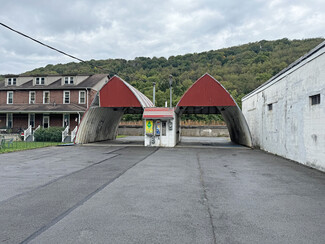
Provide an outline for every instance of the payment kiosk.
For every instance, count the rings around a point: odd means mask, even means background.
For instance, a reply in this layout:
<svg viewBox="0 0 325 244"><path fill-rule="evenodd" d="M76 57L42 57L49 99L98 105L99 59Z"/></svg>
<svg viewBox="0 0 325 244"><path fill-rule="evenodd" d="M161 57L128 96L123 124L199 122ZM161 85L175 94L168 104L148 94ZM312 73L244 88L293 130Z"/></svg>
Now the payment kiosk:
<svg viewBox="0 0 325 244"><path fill-rule="evenodd" d="M143 116L145 128L145 134L144 132L145 141L144 139L145 146L166 147L173 147L177 144L176 133L178 126L176 120L175 112L174 108L155 107L153 108L145 108L144 111Z"/></svg>

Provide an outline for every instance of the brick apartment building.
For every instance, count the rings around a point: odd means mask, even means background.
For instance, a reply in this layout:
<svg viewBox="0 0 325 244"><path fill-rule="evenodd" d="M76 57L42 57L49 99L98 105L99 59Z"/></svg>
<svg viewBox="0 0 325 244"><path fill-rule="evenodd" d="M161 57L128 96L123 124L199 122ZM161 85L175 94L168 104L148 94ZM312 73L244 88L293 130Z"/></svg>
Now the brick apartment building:
<svg viewBox="0 0 325 244"><path fill-rule="evenodd" d="M41 126L46 128L52 126L67 127L69 124L71 131L78 125L83 114L90 105L97 92L108 80L108 74L98 74L94 75L83 75L63 76L55 75L33 76L19 76L11 75L5 76L4 80L0 81L0 129L15 132L19 132L28 128L30 124L34 128Z"/></svg>

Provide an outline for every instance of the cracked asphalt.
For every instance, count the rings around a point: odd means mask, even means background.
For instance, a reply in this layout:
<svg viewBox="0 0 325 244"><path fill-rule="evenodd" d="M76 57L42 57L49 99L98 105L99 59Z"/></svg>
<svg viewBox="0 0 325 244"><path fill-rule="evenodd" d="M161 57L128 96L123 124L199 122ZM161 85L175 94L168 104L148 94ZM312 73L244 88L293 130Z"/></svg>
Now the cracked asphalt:
<svg viewBox="0 0 325 244"><path fill-rule="evenodd" d="M0 155L0 243L241 243L325 243L325 174L273 155L241 147L218 148L206 147L150 148L119 145L112 146L95 145L91 146L56 147L46 148Z"/></svg>

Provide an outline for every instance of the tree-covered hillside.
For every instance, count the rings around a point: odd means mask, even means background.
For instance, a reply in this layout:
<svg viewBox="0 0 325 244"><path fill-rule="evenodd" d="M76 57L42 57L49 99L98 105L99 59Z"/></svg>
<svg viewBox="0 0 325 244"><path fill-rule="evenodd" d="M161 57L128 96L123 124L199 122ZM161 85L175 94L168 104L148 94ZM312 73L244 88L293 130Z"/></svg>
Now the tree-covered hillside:
<svg viewBox="0 0 325 244"><path fill-rule="evenodd" d="M323 41L325 39L319 38L314 39L296 40L283 39L274 41L261 41L233 47L199 53L172 56L167 59L163 57L157 58L138 57L133 60L116 59L100 60L92 60L85 63L73 63L53 65L48 65L43 68L39 68L26 73L31 75L46 74L83 74L108 73L112 76L116 74L126 81L130 83L150 98L152 98L152 84L156 81L156 106L164 106L164 102L169 99L169 87L168 78L171 73L174 81L173 92L173 105L177 103L185 91L201 76L206 73L210 74L218 80L233 96L239 104L242 97L266 81L281 70Z"/></svg>

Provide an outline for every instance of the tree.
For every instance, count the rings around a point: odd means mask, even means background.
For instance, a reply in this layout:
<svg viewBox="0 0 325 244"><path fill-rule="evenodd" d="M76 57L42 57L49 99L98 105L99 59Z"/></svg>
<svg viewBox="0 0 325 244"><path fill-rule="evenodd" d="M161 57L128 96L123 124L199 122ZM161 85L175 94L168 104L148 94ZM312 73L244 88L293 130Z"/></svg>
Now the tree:
<svg viewBox="0 0 325 244"><path fill-rule="evenodd" d="M93 60L83 63L74 63L51 65L24 73L27 75L44 74L91 74L107 72L112 76L117 74L123 79L128 82L150 98L152 98L152 83L156 81L156 106L164 106L166 100L169 101L169 87L168 78L171 73L173 76L173 104L176 104L187 89L199 78L206 73L210 74L218 80L232 95L240 106L242 97L259 86L324 40L325 39L319 38L300 40L289 40L285 38L280 40L272 41L263 40L259 42L250 43L238 46L205 52L199 53L171 56L167 59L163 57L157 58L141 57L137 57L133 60L116 59L98 60ZM212 117L194 115L187 118L195 118L201 120L208 120L215 117Z"/></svg>

